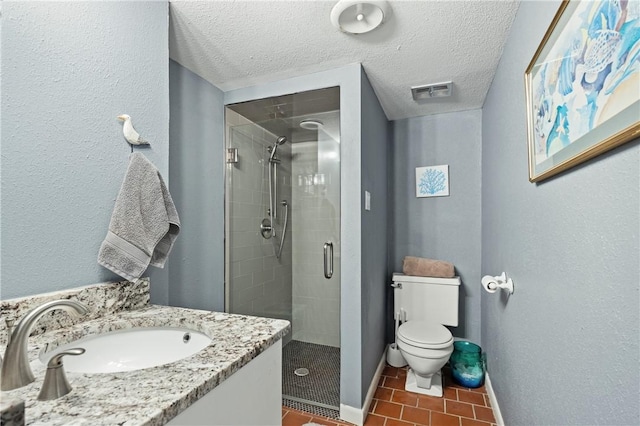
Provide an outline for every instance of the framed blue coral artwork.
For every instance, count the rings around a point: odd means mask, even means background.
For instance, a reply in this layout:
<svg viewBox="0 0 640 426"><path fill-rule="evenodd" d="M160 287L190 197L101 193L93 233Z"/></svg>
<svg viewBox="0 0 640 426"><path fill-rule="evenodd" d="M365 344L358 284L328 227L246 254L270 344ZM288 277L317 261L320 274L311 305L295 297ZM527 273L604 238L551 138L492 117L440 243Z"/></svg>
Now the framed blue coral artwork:
<svg viewBox="0 0 640 426"><path fill-rule="evenodd" d="M448 165L437 165L439 166L417 167L416 170L416 197L430 197L449 196L449 180Z"/></svg>
<svg viewBox="0 0 640 426"><path fill-rule="evenodd" d="M529 180L535 182L543 180L640 136L640 1L614 0L581 1L564 0L554 18L525 73L527 109L529 164Z"/></svg>

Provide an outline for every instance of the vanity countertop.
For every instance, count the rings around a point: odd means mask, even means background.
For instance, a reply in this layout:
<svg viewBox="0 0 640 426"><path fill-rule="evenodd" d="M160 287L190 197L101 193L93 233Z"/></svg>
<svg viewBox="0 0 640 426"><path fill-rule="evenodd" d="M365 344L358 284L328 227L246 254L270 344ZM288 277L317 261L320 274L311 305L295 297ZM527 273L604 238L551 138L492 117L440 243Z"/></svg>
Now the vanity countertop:
<svg viewBox="0 0 640 426"><path fill-rule="evenodd" d="M2 393L2 400L22 399L25 403L26 425L163 425L284 336L290 329L289 321L163 306L147 305L139 309L120 312L30 337L28 342L31 364L36 380L29 385L19 389ZM209 346L192 356L170 364L147 369L118 373L86 374L67 372L67 377L73 389L68 395L52 401L38 401L37 397L42 385L46 368L37 358L45 346L49 352L55 347L89 335L133 327L186 327L200 331L214 339Z"/></svg>

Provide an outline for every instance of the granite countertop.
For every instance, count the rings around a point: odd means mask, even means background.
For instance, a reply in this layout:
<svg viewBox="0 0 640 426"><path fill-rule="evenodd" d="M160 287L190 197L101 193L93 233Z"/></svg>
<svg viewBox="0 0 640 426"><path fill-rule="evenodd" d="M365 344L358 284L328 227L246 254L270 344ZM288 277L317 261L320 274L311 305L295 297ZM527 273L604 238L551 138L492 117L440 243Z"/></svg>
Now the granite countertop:
<svg viewBox="0 0 640 426"><path fill-rule="evenodd" d="M28 386L1 394L3 400L22 399L25 403L26 425L60 425L64 424L81 425L161 425L166 423L284 336L290 329L289 321L154 305L147 305L140 309L120 312L30 337L28 342L31 367L37 380ZM186 327L200 331L213 339L212 343L200 352L179 361L161 366L128 372L91 374L65 372L73 390L68 395L52 401L38 401L37 397L43 382L46 367L37 359L44 348L51 352L55 347L89 335L134 327Z"/></svg>
<svg viewBox="0 0 640 426"><path fill-rule="evenodd" d="M11 399L13 400L3 398L0 402L0 424L3 426L22 426L25 424L24 419L24 401L16 399Z"/></svg>

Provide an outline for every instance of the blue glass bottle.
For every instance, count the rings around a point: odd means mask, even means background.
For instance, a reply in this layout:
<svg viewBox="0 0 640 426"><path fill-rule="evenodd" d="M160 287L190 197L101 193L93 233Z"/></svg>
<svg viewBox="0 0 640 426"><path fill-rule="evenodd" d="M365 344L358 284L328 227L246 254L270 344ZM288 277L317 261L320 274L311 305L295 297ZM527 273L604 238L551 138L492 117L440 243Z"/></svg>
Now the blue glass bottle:
<svg viewBox="0 0 640 426"><path fill-rule="evenodd" d="M455 341L453 353L450 358L450 362L452 370L452 375L455 382L465 387L472 388L480 387L484 384L485 366L485 357L481 350L480 346L467 341Z"/></svg>

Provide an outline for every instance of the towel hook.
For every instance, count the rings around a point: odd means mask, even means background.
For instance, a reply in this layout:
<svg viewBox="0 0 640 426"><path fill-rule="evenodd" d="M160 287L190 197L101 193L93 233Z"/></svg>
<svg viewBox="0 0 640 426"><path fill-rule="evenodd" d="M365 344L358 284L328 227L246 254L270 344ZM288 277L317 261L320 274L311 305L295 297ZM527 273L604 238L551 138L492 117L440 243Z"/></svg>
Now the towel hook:
<svg viewBox="0 0 640 426"><path fill-rule="evenodd" d="M149 142L140 136L133 126L130 116L126 114L122 114L117 116L117 120L123 121L123 134L125 138L131 147L132 154L134 145L149 145Z"/></svg>

